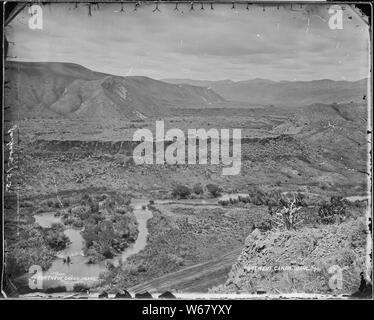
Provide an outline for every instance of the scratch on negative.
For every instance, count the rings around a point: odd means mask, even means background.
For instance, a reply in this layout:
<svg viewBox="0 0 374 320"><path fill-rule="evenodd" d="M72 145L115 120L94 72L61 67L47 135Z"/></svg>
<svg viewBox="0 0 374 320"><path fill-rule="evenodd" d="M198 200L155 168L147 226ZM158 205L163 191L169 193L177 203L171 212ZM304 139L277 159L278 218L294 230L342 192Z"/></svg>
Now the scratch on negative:
<svg viewBox="0 0 374 320"><path fill-rule="evenodd" d="M9 129L7 133L8 133L10 137L10 141L5 145L9 148L10 151L8 161L8 168L6 171L6 191L9 191L12 185L11 178L13 174L10 172L14 169L13 165L15 160L13 156L15 151L14 149L15 143L14 138L14 134L16 130L18 127L16 124Z"/></svg>

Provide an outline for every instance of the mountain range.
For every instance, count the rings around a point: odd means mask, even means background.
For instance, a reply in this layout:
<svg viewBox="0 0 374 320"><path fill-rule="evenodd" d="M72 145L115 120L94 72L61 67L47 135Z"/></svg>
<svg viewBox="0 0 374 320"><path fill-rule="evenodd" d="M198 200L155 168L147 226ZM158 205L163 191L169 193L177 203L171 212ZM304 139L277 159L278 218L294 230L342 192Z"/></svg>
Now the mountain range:
<svg viewBox="0 0 374 320"><path fill-rule="evenodd" d="M367 88L367 79L354 82L326 80L306 81L282 81L278 82L262 79L235 82L230 80L218 81L203 81L183 79L166 79L161 81L142 76L131 76L123 77L92 71L78 64L53 62L23 62L7 61L6 66L6 104L9 109L8 113L12 119L61 117L70 118L111 118L137 120L155 116L167 116L170 109L183 108L194 108L229 107L239 102L241 107L264 106L286 106L293 107L309 105L315 103L323 103L360 102L366 94Z"/></svg>
<svg viewBox="0 0 374 320"><path fill-rule="evenodd" d="M77 64L65 63L55 63L7 62L6 69L6 78L8 90L5 103L10 107L11 118L36 118L57 117L80 118L111 118L135 120L153 116L159 116L166 115L169 108L182 108L205 107L226 101L211 89L187 84L171 84L146 77L137 76L121 77L92 71Z"/></svg>
<svg viewBox="0 0 374 320"><path fill-rule="evenodd" d="M268 105L292 107L309 105L316 103L323 103L327 104L331 103L354 102L360 102L367 93L367 79L362 79L354 82L344 81L336 81L327 79L308 81L275 81L264 79L257 79L234 82L230 80L212 81L181 79L162 79L166 82L176 84L190 84L210 88L227 100L232 101L244 102L254 105Z"/></svg>

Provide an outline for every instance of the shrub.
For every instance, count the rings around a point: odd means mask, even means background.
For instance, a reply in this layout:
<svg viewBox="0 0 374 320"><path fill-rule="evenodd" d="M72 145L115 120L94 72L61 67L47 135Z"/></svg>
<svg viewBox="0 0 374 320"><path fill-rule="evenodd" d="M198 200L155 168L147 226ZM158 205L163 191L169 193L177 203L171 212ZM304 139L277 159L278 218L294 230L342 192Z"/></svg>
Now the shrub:
<svg viewBox="0 0 374 320"><path fill-rule="evenodd" d="M72 225L74 223L75 219L75 218L68 216L67 218L63 218L62 220L65 225Z"/></svg>
<svg viewBox="0 0 374 320"><path fill-rule="evenodd" d="M296 229L296 226L302 222L300 215L300 209L306 204L302 200L302 198L294 193L293 194L291 199L289 196L282 196L279 200L279 204L277 207L269 206L269 213L272 217L272 221L276 226L287 230Z"/></svg>
<svg viewBox="0 0 374 320"><path fill-rule="evenodd" d="M331 203L325 203L321 205L318 211L318 213L321 223L326 224L330 224L335 222L338 220L344 220L346 216L346 210L344 202L342 197L331 197L330 202Z"/></svg>
<svg viewBox="0 0 374 320"><path fill-rule="evenodd" d="M102 255L107 259L109 259L113 258L114 255L113 254L110 246L106 244L102 247Z"/></svg>
<svg viewBox="0 0 374 320"><path fill-rule="evenodd" d="M55 205L54 201L50 199L51 200L47 200L47 203L48 207L53 207Z"/></svg>
<svg viewBox="0 0 374 320"><path fill-rule="evenodd" d="M74 219L73 223L72 221L72 226L76 228L82 228L84 226L83 221L76 219Z"/></svg>
<svg viewBox="0 0 374 320"><path fill-rule="evenodd" d="M63 224L59 223L52 223L51 225L51 229L57 231L63 231L64 229L64 228Z"/></svg>
<svg viewBox="0 0 374 320"><path fill-rule="evenodd" d="M89 215L89 217L86 222L87 224L91 224L95 225L104 220L105 220L105 217L98 212L99 213L93 213Z"/></svg>
<svg viewBox="0 0 374 320"><path fill-rule="evenodd" d="M90 211L91 213L95 213L99 211L99 204L96 202L92 202L90 205Z"/></svg>
<svg viewBox="0 0 374 320"><path fill-rule="evenodd" d="M223 206L229 206L227 205L231 204L229 200L219 200L218 203Z"/></svg>
<svg viewBox="0 0 374 320"><path fill-rule="evenodd" d="M71 214L76 216L80 216L87 212L88 211L88 207L81 205L77 205L73 207L72 207L70 211Z"/></svg>
<svg viewBox="0 0 374 320"><path fill-rule="evenodd" d="M62 207L59 201L56 201L54 205L55 208L58 209L62 208Z"/></svg>
<svg viewBox="0 0 374 320"><path fill-rule="evenodd" d="M29 201L23 201L22 203L21 201L20 207L26 207L24 208L28 207L32 207L34 206L33 202Z"/></svg>
<svg viewBox="0 0 374 320"><path fill-rule="evenodd" d="M93 200L91 196L87 194L84 194L81 199L80 204L85 205L86 205L90 206L93 202Z"/></svg>
<svg viewBox="0 0 374 320"><path fill-rule="evenodd" d="M108 198L108 195L106 194L101 194L103 195L99 195L94 198L98 201L103 201Z"/></svg>
<svg viewBox="0 0 374 320"><path fill-rule="evenodd" d="M85 193L82 197L81 200L86 201L90 201L91 200L92 202L92 199L89 194Z"/></svg>
<svg viewBox="0 0 374 320"><path fill-rule="evenodd" d="M55 212L54 215L56 217L60 217L62 214L63 213L59 210Z"/></svg>
<svg viewBox="0 0 374 320"><path fill-rule="evenodd" d="M45 238L48 245L50 247L55 250L61 250L65 249L67 245L70 241L68 237L62 232L60 232L53 230L49 230L51 231L48 231L46 236Z"/></svg>
<svg viewBox="0 0 374 320"><path fill-rule="evenodd" d="M192 190L195 194L200 195L204 193L202 186L199 184L197 184L193 186L193 190Z"/></svg>
<svg viewBox="0 0 374 320"><path fill-rule="evenodd" d="M111 271L115 269L115 268L114 264L112 262L108 261L107 260L106 267L109 271Z"/></svg>
<svg viewBox="0 0 374 320"><path fill-rule="evenodd" d="M62 200L62 203L64 207L66 207L70 206L70 199L68 198L66 198Z"/></svg>
<svg viewBox="0 0 374 320"><path fill-rule="evenodd" d="M208 184L206 187L209 193L210 193L215 197L216 197L220 195L220 191L221 191L219 187L220 186L218 186L214 184Z"/></svg>
<svg viewBox="0 0 374 320"><path fill-rule="evenodd" d="M172 193L173 197L187 198L191 193L191 190L186 186L181 185L177 185L176 188L175 186Z"/></svg>
<svg viewBox="0 0 374 320"><path fill-rule="evenodd" d="M256 229L256 228L260 230L261 232L265 232L268 231L272 229L272 220L270 219L266 219L262 221L255 224L254 228Z"/></svg>
<svg viewBox="0 0 374 320"><path fill-rule="evenodd" d="M123 215L121 214L126 214L128 210L127 207L121 206L122 207L118 207L116 210L116 213L120 214Z"/></svg>

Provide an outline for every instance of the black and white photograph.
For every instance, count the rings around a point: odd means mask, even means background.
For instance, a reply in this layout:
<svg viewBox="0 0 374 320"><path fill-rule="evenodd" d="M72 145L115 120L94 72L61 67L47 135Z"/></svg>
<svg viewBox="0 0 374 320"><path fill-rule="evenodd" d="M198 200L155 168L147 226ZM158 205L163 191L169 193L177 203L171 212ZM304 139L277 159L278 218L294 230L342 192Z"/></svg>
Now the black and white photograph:
<svg viewBox="0 0 374 320"><path fill-rule="evenodd" d="M355 3L313 2L181 1L11 2L4 4L3 129L3 234L2 297L9 299L322 299L372 299L372 72L372 19ZM173 317L176 309L164 309L166 316ZM222 304L219 311L230 314L230 307ZM150 306L142 314L159 313ZM217 310L188 310L213 314Z"/></svg>

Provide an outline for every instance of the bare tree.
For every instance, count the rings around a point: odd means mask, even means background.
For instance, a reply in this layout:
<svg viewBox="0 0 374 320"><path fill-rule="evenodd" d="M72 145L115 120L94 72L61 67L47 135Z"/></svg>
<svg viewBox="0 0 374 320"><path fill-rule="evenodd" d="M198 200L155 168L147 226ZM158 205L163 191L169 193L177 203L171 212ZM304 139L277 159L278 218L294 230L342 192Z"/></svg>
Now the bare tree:
<svg viewBox="0 0 374 320"><path fill-rule="evenodd" d="M291 229L295 230L297 225L298 225L303 221L300 217L300 210L303 205L301 199L293 193L293 198L291 199L287 197L282 197L280 200L280 205L275 208L270 208L270 213L272 216L272 220L277 227L282 229L291 230Z"/></svg>

